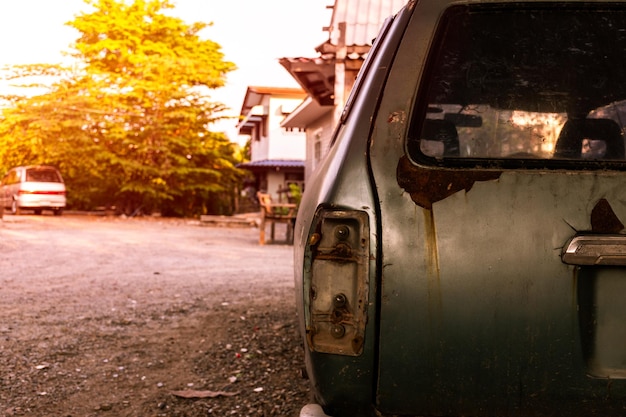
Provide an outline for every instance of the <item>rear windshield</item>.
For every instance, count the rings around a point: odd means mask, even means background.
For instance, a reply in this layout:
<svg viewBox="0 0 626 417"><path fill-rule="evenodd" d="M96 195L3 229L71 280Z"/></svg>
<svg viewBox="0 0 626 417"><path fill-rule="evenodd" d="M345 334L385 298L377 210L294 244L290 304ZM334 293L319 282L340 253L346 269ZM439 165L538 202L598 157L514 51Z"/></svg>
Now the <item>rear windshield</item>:
<svg viewBox="0 0 626 417"><path fill-rule="evenodd" d="M510 6L479 5L451 7L446 13L439 26L434 51L429 57L409 132L407 150L412 159L434 163L507 165L511 161L525 161L523 166L548 166L552 164L591 164L600 162L621 165L625 161L624 130L626 117L626 9L610 4L587 4L572 6L537 4L525 7L518 3Z"/></svg>
<svg viewBox="0 0 626 417"><path fill-rule="evenodd" d="M63 182L59 174L55 169L49 168L29 168L26 172L26 182Z"/></svg>

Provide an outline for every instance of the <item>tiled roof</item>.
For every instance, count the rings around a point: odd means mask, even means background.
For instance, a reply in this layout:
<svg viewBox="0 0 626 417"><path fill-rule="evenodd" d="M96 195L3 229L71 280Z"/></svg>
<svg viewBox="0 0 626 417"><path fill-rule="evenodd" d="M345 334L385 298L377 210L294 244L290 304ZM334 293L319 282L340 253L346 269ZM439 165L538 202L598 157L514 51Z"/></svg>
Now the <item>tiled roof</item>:
<svg viewBox="0 0 626 417"><path fill-rule="evenodd" d="M335 106L336 60L347 60L357 64L366 58L374 39L380 31L385 20L397 14L410 0L335 0L330 25L324 29L329 35L328 40L320 45L315 49L321 56L314 58L281 58L279 62L296 80L306 92L310 96L322 106Z"/></svg>
<svg viewBox="0 0 626 417"><path fill-rule="evenodd" d="M372 40L377 36L384 20L388 17L396 14L403 6L407 4L407 0L336 0L333 9L330 26L328 27L329 35L329 44L337 46L341 45L352 46L372 46ZM345 42L342 42L342 28L345 23Z"/></svg>

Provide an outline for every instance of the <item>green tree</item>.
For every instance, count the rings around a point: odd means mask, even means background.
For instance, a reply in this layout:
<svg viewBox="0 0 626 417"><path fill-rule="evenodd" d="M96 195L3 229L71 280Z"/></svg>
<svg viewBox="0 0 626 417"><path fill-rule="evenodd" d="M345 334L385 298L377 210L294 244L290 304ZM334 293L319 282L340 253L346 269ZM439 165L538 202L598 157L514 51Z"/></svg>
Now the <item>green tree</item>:
<svg viewBox="0 0 626 417"><path fill-rule="evenodd" d="M4 111L0 131L0 161L4 168L23 163L50 163L59 166L67 180L70 202L77 207L115 205L127 213L158 210L175 215L189 215L232 210L230 190L235 189L241 175L238 169L234 146L223 133L210 132L210 126L219 119L224 105L210 100L210 90L224 86L226 73L235 69L234 64L225 60L218 44L200 38L199 33L208 24L200 23L188 24L165 13L174 6L167 0L137 0L130 2L115 0L84 0L93 10L81 14L68 24L81 33L73 46L72 55L78 64L72 68L44 65L14 68L15 78L54 76L54 82L46 93L28 97L4 97L13 104ZM215 205L215 198L225 200Z"/></svg>

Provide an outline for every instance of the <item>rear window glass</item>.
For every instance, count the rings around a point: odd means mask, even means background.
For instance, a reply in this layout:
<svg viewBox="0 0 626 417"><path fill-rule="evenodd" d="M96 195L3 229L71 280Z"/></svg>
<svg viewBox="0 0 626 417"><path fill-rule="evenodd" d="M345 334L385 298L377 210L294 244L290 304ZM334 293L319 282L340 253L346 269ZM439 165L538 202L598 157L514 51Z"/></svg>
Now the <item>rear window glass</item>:
<svg viewBox="0 0 626 417"><path fill-rule="evenodd" d="M506 165L507 161L524 160L529 164L549 165L550 161L575 164L602 161L625 162L624 127L626 115L626 9L614 5L602 4L570 6L540 4L524 7L518 3L510 6L457 6L449 9L439 25L435 46L429 58L409 131L407 151L414 160L435 162L450 161L489 161L493 165Z"/></svg>
<svg viewBox="0 0 626 417"><path fill-rule="evenodd" d="M31 168L27 170L26 175L26 182L63 182L60 176L56 170L52 169Z"/></svg>

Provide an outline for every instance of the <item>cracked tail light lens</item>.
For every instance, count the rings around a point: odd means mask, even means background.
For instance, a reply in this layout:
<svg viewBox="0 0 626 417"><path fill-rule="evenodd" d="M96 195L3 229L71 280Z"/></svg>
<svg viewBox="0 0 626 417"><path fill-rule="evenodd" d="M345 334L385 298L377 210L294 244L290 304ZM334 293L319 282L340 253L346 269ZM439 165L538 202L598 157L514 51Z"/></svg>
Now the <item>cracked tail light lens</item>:
<svg viewBox="0 0 626 417"><path fill-rule="evenodd" d="M369 225L367 213L360 211L342 211L320 210L316 217L317 223L313 233L309 237L305 269L305 299L307 327L307 339L310 350L318 352L357 356L362 353L366 327L369 287Z"/></svg>

